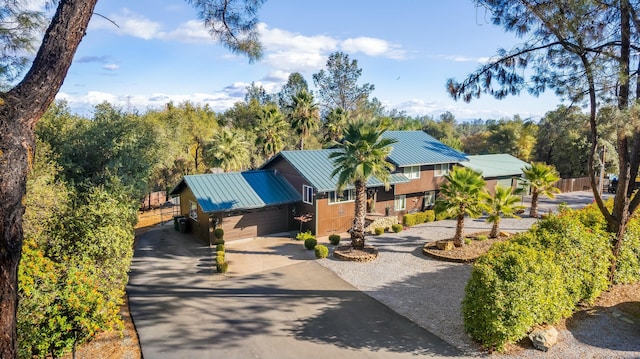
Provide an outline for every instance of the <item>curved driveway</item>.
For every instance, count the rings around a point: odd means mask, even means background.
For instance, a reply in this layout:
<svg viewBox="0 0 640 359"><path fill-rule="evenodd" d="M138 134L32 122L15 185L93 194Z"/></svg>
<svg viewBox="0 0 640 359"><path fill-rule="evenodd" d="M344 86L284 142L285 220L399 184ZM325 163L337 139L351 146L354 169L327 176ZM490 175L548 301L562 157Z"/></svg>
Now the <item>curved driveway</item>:
<svg viewBox="0 0 640 359"><path fill-rule="evenodd" d="M312 253L305 250L300 242L273 239L272 246L258 246L252 241L227 244L227 255L232 272L227 275L216 274L211 251L191 236L175 232L172 226L162 225L138 237L127 289L131 313L139 335L143 356L148 359L167 358L407 358L419 355L427 357L461 357L462 352L384 305L361 292L312 259ZM239 272L240 267L247 269L246 274Z"/></svg>

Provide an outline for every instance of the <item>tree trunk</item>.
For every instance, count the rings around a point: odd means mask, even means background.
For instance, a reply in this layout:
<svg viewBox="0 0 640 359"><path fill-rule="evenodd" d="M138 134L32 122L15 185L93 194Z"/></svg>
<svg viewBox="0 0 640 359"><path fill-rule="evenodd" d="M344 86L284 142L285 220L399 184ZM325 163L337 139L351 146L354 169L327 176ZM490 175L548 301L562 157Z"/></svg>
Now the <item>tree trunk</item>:
<svg viewBox="0 0 640 359"><path fill-rule="evenodd" d="M464 211L463 213L458 215L457 218L456 230L454 238L454 244L456 247L460 247L464 246Z"/></svg>
<svg viewBox="0 0 640 359"><path fill-rule="evenodd" d="M493 224L490 233L490 238L497 238L499 235L499 225L500 219L498 218Z"/></svg>
<svg viewBox="0 0 640 359"><path fill-rule="evenodd" d="M18 301L18 287L17 276L23 240L22 219L24 212L24 198L26 191L26 178L33 159L35 142L34 137L34 126L51 103L62 84L80 42L83 37L97 0L61 0L30 69L22 81L7 93L0 93L0 216L0 303L0 358L17 358L17 344L16 317Z"/></svg>
<svg viewBox="0 0 640 359"><path fill-rule="evenodd" d="M538 216L537 208L538 202L538 198L539 196L537 188L533 188L532 193L531 205L530 210L530 217L535 218L539 217Z"/></svg>
<svg viewBox="0 0 640 359"><path fill-rule="evenodd" d="M358 180L355 183L356 198L355 202L354 225L351 231L351 239L353 248L364 248L365 244L364 225L365 221L366 207L366 193L365 182Z"/></svg>

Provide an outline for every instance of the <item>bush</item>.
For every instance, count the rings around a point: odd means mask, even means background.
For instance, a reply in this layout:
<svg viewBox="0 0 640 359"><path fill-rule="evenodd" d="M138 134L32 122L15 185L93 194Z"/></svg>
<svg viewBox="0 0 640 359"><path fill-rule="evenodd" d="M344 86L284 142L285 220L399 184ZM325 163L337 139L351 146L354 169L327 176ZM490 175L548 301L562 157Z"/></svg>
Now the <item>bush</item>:
<svg viewBox="0 0 640 359"><path fill-rule="evenodd" d="M315 256L320 259L322 258L326 258L327 257L329 252L328 248L324 245L316 245L314 248Z"/></svg>
<svg viewBox="0 0 640 359"><path fill-rule="evenodd" d="M374 229L374 233L377 235L382 235L385 231L385 229L380 227L378 227Z"/></svg>
<svg viewBox="0 0 640 359"><path fill-rule="evenodd" d="M417 225L418 224L425 223L427 218L427 217L426 213L422 212L417 212L413 215L415 215Z"/></svg>
<svg viewBox="0 0 640 359"><path fill-rule="evenodd" d="M434 216L436 221L444 220L452 218L447 212L443 210L441 211L435 211L434 209Z"/></svg>
<svg viewBox="0 0 640 359"><path fill-rule="evenodd" d="M425 216L425 222L433 222L435 219L435 211L433 210L427 210L423 212Z"/></svg>
<svg viewBox="0 0 640 359"><path fill-rule="evenodd" d="M296 239L299 240L303 241L310 238L314 238L315 240L315 236L309 230L305 232L300 232L296 235Z"/></svg>
<svg viewBox="0 0 640 359"><path fill-rule="evenodd" d="M307 238L306 240L305 238L304 244L305 248L312 251L317 244L317 240L314 238Z"/></svg>
<svg viewBox="0 0 640 359"><path fill-rule="evenodd" d="M402 231L403 227L403 225L399 224L395 224L391 226L393 233L398 233Z"/></svg>
<svg viewBox="0 0 640 359"><path fill-rule="evenodd" d="M223 253L225 250L225 245L221 243L216 245L216 251L218 252L222 251Z"/></svg>
<svg viewBox="0 0 640 359"><path fill-rule="evenodd" d="M403 224L410 227L415 225L416 223L416 216L413 214L405 214L403 217Z"/></svg>
<svg viewBox="0 0 640 359"><path fill-rule="evenodd" d="M464 241L465 244L468 245L472 242L471 238L465 238Z"/></svg>
<svg viewBox="0 0 640 359"><path fill-rule="evenodd" d="M217 240L223 240L224 234L224 230L221 228L216 228L214 231L214 236L216 239Z"/></svg>
<svg viewBox="0 0 640 359"><path fill-rule="evenodd" d="M617 263L614 283L619 284L631 284L640 281L640 224L636 218L634 218L629 223L627 227Z"/></svg>
<svg viewBox="0 0 640 359"><path fill-rule="evenodd" d="M336 234L332 234L329 236L329 240L332 245L337 245L339 244L341 239L340 235Z"/></svg>
<svg viewBox="0 0 640 359"><path fill-rule="evenodd" d="M477 237L476 235L476 240L480 241L484 241L488 239L489 238L485 235L478 235Z"/></svg>
<svg viewBox="0 0 640 359"><path fill-rule="evenodd" d="M216 263L216 269L218 273L226 273L228 270L228 263L226 262Z"/></svg>
<svg viewBox="0 0 640 359"><path fill-rule="evenodd" d="M524 337L535 325L545 323L555 323L572 312L574 305L563 283L562 269L552 261L546 253L512 242L496 243L485 256L480 257L473 267L471 277L466 286L462 307L465 330L475 339L490 349L503 350L505 344L516 341Z"/></svg>

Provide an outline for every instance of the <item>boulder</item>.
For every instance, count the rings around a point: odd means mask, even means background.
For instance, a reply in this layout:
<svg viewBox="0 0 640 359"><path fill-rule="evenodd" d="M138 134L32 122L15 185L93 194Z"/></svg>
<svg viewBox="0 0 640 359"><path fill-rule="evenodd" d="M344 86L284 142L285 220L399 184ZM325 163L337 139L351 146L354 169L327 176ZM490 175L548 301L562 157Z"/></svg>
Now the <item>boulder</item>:
<svg viewBox="0 0 640 359"><path fill-rule="evenodd" d="M558 332L555 327L551 327L545 328L540 328L533 331L529 334L529 338L530 338L535 348L542 351L547 352L549 348L556 344L558 336Z"/></svg>
<svg viewBox="0 0 640 359"><path fill-rule="evenodd" d="M454 242L452 241L438 241L437 240L436 245L439 250L453 250L454 248Z"/></svg>

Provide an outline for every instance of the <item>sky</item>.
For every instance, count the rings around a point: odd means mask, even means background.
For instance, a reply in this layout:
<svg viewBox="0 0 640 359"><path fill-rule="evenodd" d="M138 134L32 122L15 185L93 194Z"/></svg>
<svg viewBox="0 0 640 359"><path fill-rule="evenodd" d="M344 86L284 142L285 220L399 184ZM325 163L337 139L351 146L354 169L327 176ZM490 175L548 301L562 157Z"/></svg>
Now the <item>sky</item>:
<svg viewBox="0 0 640 359"><path fill-rule="evenodd" d="M493 25L483 8L476 8L471 0L397 0L392 2L376 0L268 0L259 10L261 39L264 47L264 58L252 65L246 57L235 55L212 39L187 1L175 0L101 0L98 4L85 37L80 45L66 79L56 98L67 101L73 112L90 117L94 105L107 101L124 109L142 112L152 108L161 108L168 102L180 103L186 101L209 106L220 113L244 98L246 87L253 82L264 87L270 93L277 93L292 72L300 72L314 91L312 75L325 67L329 54L338 51L346 53L362 70L359 84L370 83L376 87L372 94L389 110L396 109L412 116L430 116L437 118L446 111L453 113L457 120L511 118L515 115L536 120L562 103L551 93L535 98L525 93L499 101L487 95L468 104L451 99L446 90L446 82L450 77L460 81L497 53L498 48L510 49L523 41Z"/></svg>

